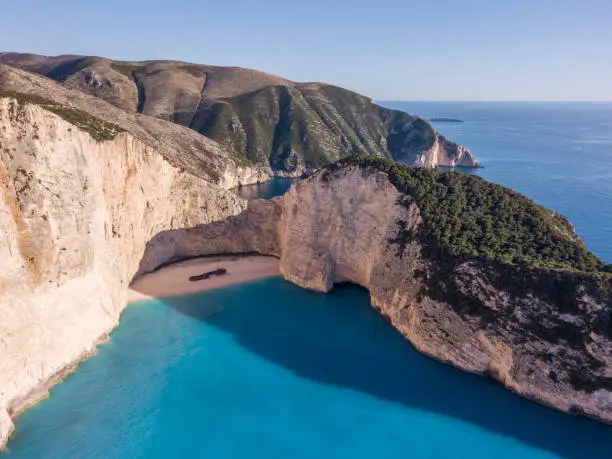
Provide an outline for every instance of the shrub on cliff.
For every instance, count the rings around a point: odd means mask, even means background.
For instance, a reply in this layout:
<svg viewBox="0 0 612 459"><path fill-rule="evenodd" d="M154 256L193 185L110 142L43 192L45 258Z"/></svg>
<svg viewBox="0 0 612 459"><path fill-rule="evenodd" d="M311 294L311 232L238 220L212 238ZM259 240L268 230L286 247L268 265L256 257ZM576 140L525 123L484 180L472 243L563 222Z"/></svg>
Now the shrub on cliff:
<svg viewBox="0 0 612 459"><path fill-rule="evenodd" d="M484 180L479 177L455 172L442 172L438 169L414 168L384 159L365 156L352 156L327 167L323 174L328 174L341 167L354 163L366 169L373 169L387 173L390 181L398 190L414 199L419 207L423 217L422 241L431 254L461 258L473 257L531 266L592 272L612 272L612 265L607 265L587 249L566 218L541 206L524 196L512 190ZM406 231L397 237L412 237Z"/></svg>

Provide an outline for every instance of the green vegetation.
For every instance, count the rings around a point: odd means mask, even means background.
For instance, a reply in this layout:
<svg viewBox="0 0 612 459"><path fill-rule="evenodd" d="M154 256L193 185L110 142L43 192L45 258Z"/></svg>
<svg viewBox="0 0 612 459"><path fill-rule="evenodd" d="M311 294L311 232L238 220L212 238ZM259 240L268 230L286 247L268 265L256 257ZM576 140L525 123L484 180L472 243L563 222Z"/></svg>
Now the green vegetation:
<svg viewBox="0 0 612 459"><path fill-rule="evenodd" d="M200 111L191 126L199 132L223 145L240 164L269 164L275 170L294 171L301 160L306 167L315 168L328 164L330 160L318 140L317 136L312 135L313 126L317 126L317 120L312 117L312 111L304 107L297 90L280 86L274 86L231 98L221 99L208 105L205 110Z"/></svg>
<svg viewBox="0 0 612 459"><path fill-rule="evenodd" d="M348 164L357 164L366 169L374 169L386 172L391 182L398 190L412 198L402 201L407 206L414 200L420 209L423 219L423 230L420 236L430 255L440 258L474 258L499 261L505 263L575 271L612 273L612 265L608 265L586 249L566 218L547 209L513 190L485 181L479 177L455 172L441 172L437 169L416 168L398 164L388 160L366 156L354 156L328 166L324 173L328 174ZM401 230L393 241L403 247L412 236L400 223Z"/></svg>
<svg viewBox="0 0 612 459"><path fill-rule="evenodd" d="M59 116L79 129L88 133L93 138L98 141L105 141L114 139L120 133L125 131L118 126L104 121L89 114L73 108L61 105L57 103L35 95L12 92L0 92L0 98L7 97L15 99L20 106L28 103L37 105Z"/></svg>
<svg viewBox="0 0 612 459"><path fill-rule="evenodd" d="M22 105L29 103L37 105L56 105L55 103L49 100L36 95L30 94L21 93L9 91L0 91L0 98L11 98L16 99L19 104Z"/></svg>
<svg viewBox="0 0 612 459"><path fill-rule="evenodd" d="M238 157L251 164L269 164L274 170L294 171L298 165L311 169L318 169L336 160L356 154L366 154L378 157L392 158L412 163L425 151L431 148L436 140L436 132L425 120L397 111L384 109L373 104L371 100L352 92L334 86L312 84L292 87L282 86L270 86L247 93L217 100L213 103L201 104L190 127L221 144ZM453 154L452 143L448 142L449 153Z"/></svg>
<svg viewBox="0 0 612 459"><path fill-rule="evenodd" d="M114 139L120 133L124 130L113 124L107 122L76 109L59 105L43 106L43 108L56 114L78 128L90 134L92 138L98 141L105 141Z"/></svg>

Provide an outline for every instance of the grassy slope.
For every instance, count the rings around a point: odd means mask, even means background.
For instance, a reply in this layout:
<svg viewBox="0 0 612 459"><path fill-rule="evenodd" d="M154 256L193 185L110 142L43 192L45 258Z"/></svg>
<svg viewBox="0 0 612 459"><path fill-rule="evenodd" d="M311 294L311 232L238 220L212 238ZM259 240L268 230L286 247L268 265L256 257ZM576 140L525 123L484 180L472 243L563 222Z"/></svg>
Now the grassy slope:
<svg viewBox="0 0 612 459"><path fill-rule="evenodd" d="M318 168L344 157L356 154L364 154L412 163L425 150L431 148L435 140L435 133L429 124L421 119L400 112L384 109L374 104L367 98L343 89L331 86L299 85L295 87L277 86L269 87L250 93L224 99L202 109L191 124L192 128L232 150L236 156L242 156L247 162L264 163L268 161L274 168L292 171L300 160L308 168Z"/></svg>

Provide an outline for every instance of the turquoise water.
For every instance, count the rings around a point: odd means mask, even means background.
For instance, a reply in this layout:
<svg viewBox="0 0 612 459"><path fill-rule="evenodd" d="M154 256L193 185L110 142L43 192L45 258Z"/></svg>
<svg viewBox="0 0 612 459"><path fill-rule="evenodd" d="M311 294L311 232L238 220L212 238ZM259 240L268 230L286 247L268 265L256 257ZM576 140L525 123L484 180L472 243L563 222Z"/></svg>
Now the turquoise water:
<svg viewBox="0 0 612 459"><path fill-rule="evenodd" d="M127 309L111 341L52 392L51 398L27 411L20 419L6 459L135 458L197 457L208 458L350 458L481 459L609 458L612 428L586 419L563 415L517 397L490 380L459 371L421 356L369 306L367 292L356 287L340 287L328 295L304 291L278 278L273 278L196 295L139 303Z"/></svg>
<svg viewBox="0 0 612 459"><path fill-rule="evenodd" d="M356 287L340 287L328 295L307 292L276 278L189 296L143 302L125 309L120 326L96 356L81 364L76 373L54 388L51 397L17 418L17 430L3 459L132 458L201 457L210 458L324 458L505 459L589 459L612 458L612 427L589 420L565 415L517 397L491 380L466 374L421 356L368 305L367 292ZM470 147L486 167L477 172L486 178L514 188L569 217L591 249L612 263L612 215L612 104L480 104L388 103L426 117L445 116L466 120L460 124L436 123L436 127L450 138ZM253 192L259 197L284 193L287 184L276 181Z"/></svg>

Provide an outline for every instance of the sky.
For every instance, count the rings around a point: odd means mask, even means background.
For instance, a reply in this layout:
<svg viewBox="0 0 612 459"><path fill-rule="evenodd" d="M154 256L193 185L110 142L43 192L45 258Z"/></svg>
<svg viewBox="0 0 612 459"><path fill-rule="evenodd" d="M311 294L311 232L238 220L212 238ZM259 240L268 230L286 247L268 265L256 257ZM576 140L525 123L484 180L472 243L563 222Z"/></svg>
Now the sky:
<svg viewBox="0 0 612 459"><path fill-rule="evenodd" d="M173 0L169 1L149 0L0 0L0 51L29 52L48 55L69 54L95 55L122 60L172 59L206 64L238 66L257 69L298 81L324 81L382 100L612 100L612 0L352 0Z"/></svg>

